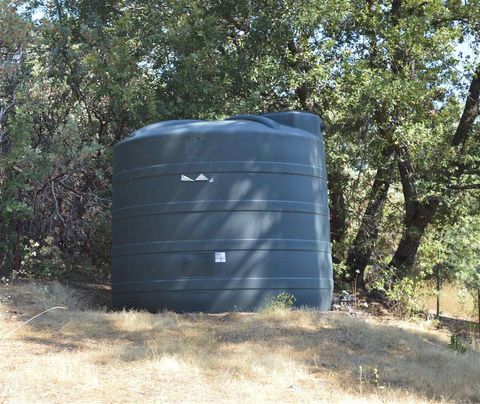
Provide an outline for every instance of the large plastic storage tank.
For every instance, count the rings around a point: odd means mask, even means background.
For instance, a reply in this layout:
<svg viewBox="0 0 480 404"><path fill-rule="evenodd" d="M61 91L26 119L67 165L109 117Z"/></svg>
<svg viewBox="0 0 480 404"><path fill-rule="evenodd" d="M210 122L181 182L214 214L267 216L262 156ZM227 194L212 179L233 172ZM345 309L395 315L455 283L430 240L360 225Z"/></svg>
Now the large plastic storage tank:
<svg viewBox="0 0 480 404"><path fill-rule="evenodd" d="M298 306L310 306L325 310L330 308L333 288L325 157L321 121L317 115L301 112L280 112L256 116L252 115L236 116L223 121L176 120L157 123L138 130L116 146L114 151L112 283L113 303L116 308L131 307L152 310L199 311L214 312L234 310L252 310L262 306L265 302L283 292L294 295Z"/></svg>

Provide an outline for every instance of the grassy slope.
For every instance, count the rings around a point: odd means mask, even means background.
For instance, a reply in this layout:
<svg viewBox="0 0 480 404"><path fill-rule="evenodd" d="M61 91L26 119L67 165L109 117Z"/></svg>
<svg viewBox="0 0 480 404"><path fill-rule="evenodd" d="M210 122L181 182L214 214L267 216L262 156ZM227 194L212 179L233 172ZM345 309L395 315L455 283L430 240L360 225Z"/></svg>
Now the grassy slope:
<svg viewBox="0 0 480 404"><path fill-rule="evenodd" d="M471 294L467 293L464 297L463 303L460 298L460 285L453 283L448 283L442 286L440 296L440 309L441 315L473 321L476 321L478 317L474 312L476 304ZM432 284L425 288L426 296L420 302L432 313L436 313L436 297L434 294L435 286Z"/></svg>
<svg viewBox="0 0 480 404"><path fill-rule="evenodd" d="M45 308L62 303L72 308L68 311L53 311L31 323L0 343L0 402L172 402L239 401L246 402L379 401L405 402L437 400L452 401L480 401L480 353L457 354L448 348L448 334L444 331L435 331L425 324L370 318L356 318L344 313L320 313L312 311L282 311L251 314L229 313L219 315L127 312L108 313L100 310L84 309L72 291L59 285L47 288L31 284L0 287L0 337L24 320ZM359 384L360 365L369 381ZM379 388L375 384L373 373L378 368Z"/></svg>

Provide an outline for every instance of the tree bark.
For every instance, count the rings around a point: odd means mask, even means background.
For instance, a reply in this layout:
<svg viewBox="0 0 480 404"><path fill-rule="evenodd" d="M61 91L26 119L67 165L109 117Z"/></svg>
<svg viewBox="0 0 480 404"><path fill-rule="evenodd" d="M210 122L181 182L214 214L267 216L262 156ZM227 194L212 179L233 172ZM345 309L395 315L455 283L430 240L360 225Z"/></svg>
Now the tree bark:
<svg viewBox="0 0 480 404"><path fill-rule="evenodd" d="M331 239L332 243L341 243L344 239L347 228L347 220L345 198L343 187L344 182L342 173L333 170L328 172L329 195L330 215L330 223ZM342 261L342 257L335 254L335 250L332 253L332 259L334 263L338 263Z"/></svg>
<svg viewBox="0 0 480 404"><path fill-rule="evenodd" d="M437 210L438 204L438 200L434 199L427 203L413 202L409 212L406 216L405 220L403 233L394 255L389 265L396 269L396 274L399 279L402 279L411 273L420 244L427 227L431 222Z"/></svg>
<svg viewBox="0 0 480 404"><path fill-rule="evenodd" d="M394 162L392 149L389 149L384 152L384 158L382 163L376 174L375 179L369 194L369 201L356 236L349 250L346 262L350 275L350 279L357 279L357 287L365 289L365 270L370 261L379 233L379 228L383 213L384 206L387 199L388 192L393 176Z"/></svg>

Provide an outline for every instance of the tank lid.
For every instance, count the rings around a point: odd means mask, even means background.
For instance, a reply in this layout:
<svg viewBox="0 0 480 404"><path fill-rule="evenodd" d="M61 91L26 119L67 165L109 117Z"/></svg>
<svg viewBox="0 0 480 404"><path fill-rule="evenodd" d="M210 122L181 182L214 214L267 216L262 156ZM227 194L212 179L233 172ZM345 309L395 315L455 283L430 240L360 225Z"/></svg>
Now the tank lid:
<svg viewBox="0 0 480 404"><path fill-rule="evenodd" d="M288 126L306 131L315 135L321 135L324 128L324 125L319 116L315 114L307 112L299 111L286 111L282 112L267 113L260 115L287 127Z"/></svg>
<svg viewBox="0 0 480 404"><path fill-rule="evenodd" d="M226 119L227 120L241 120L250 121L262 124L270 128L275 129L279 129L280 127L279 123L272 119L270 119L262 115L258 116L260 115L242 114L244 115L236 115Z"/></svg>

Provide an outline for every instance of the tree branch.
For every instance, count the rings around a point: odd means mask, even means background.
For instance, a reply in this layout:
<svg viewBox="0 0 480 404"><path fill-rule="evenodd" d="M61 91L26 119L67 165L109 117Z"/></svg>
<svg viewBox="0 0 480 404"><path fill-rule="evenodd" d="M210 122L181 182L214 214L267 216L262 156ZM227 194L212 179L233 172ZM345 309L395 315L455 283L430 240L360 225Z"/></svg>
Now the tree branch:
<svg viewBox="0 0 480 404"><path fill-rule="evenodd" d="M401 146L396 148L397 159L401 182L405 200L408 208L408 201L416 199L418 195L413 176L413 169L408 152L407 148Z"/></svg>
<svg viewBox="0 0 480 404"><path fill-rule="evenodd" d="M470 85L468 94L466 98L464 109L460 120L454 135L451 141L451 145L454 147L462 146L463 147L469 136L473 127L475 120L479 115L480 77L480 63L475 72Z"/></svg>
<svg viewBox="0 0 480 404"><path fill-rule="evenodd" d="M450 189L457 190L469 190L480 189L480 183L474 183L474 184L456 185L452 185L451 184Z"/></svg>

